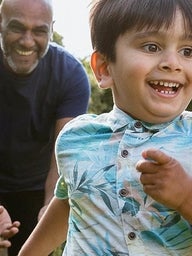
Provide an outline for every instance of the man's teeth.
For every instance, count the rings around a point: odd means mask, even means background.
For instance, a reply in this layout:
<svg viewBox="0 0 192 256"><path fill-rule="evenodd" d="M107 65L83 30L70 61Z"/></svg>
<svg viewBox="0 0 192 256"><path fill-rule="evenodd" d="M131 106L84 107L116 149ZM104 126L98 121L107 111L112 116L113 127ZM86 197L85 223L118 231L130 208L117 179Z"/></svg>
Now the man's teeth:
<svg viewBox="0 0 192 256"><path fill-rule="evenodd" d="M17 50L17 52L19 55L28 56L32 54L34 52L32 51L25 51Z"/></svg>

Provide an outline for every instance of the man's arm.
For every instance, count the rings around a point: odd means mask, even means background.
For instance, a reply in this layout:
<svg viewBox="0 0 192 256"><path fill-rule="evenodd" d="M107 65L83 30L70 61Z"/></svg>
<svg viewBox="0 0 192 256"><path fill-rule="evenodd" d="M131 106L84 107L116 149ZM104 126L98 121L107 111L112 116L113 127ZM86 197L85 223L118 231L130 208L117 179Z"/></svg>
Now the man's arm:
<svg viewBox="0 0 192 256"><path fill-rule="evenodd" d="M45 196L44 205L40 211L39 214L38 219L40 219L45 211L54 194L54 190L56 182L59 176L58 175L57 167L55 157L54 147L53 149L53 153L52 154L50 166L50 170L49 170L45 185ZM59 133L66 123L70 121L74 117L67 117L69 118L64 118L57 120L55 128L55 141Z"/></svg>
<svg viewBox="0 0 192 256"><path fill-rule="evenodd" d="M66 239L68 227L69 207L68 200L61 200L54 197L50 203L45 213L31 234L22 247L18 255L19 256L32 256L36 255L41 256L47 256Z"/></svg>

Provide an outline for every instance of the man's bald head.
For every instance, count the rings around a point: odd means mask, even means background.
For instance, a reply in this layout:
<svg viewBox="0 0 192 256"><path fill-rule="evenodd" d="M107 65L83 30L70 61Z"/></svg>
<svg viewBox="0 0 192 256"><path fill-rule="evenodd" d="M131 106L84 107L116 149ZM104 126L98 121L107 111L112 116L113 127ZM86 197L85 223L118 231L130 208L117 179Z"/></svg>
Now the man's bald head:
<svg viewBox="0 0 192 256"><path fill-rule="evenodd" d="M6 12L10 10L16 6L17 7L21 6L28 5L30 9L31 4L35 5L33 6L37 5L41 8L45 8L43 9L48 12L51 16L51 21L53 18L53 9L52 0L2 0L1 3L0 7L0 11L1 15L3 15L5 11Z"/></svg>

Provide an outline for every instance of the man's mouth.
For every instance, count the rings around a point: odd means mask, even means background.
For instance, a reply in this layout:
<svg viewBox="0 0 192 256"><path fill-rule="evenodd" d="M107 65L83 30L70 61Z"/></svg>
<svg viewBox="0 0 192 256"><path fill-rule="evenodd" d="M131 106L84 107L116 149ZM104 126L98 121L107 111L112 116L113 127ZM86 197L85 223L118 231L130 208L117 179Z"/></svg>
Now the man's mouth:
<svg viewBox="0 0 192 256"><path fill-rule="evenodd" d="M32 55L34 51L28 51L18 50L17 48L16 52L21 56L28 56Z"/></svg>
<svg viewBox="0 0 192 256"><path fill-rule="evenodd" d="M170 95L174 95L182 85L180 83L165 81L161 81L153 80L155 81L150 81L148 82L151 87L156 91L162 94Z"/></svg>

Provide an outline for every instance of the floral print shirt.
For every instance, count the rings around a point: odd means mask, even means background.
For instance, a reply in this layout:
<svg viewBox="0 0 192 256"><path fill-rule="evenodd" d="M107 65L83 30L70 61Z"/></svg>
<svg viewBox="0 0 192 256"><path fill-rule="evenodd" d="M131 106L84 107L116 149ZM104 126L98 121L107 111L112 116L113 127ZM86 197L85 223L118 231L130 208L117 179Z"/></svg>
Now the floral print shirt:
<svg viewBox="0 0 192 256"><path fill-rule="evenodd" d="M126 255L133 256L153 256L157 255L192 256L192 230L190 225L179 213L160 204L144 193L139 177L140 175L135 166L138 160L140 160L142 151L148 148L156 148L177 159L192 176L192 113L186 112L169 123L154 125L135 120L114 106L113 110L108 114L94 115L88 114L78 117L66 125L58 137L56 145L56 156L60 176L55 191L56 196L61 199L69 199L70 207L69 228L67 242L63 254L65 256L122 256Z"/></svg>

